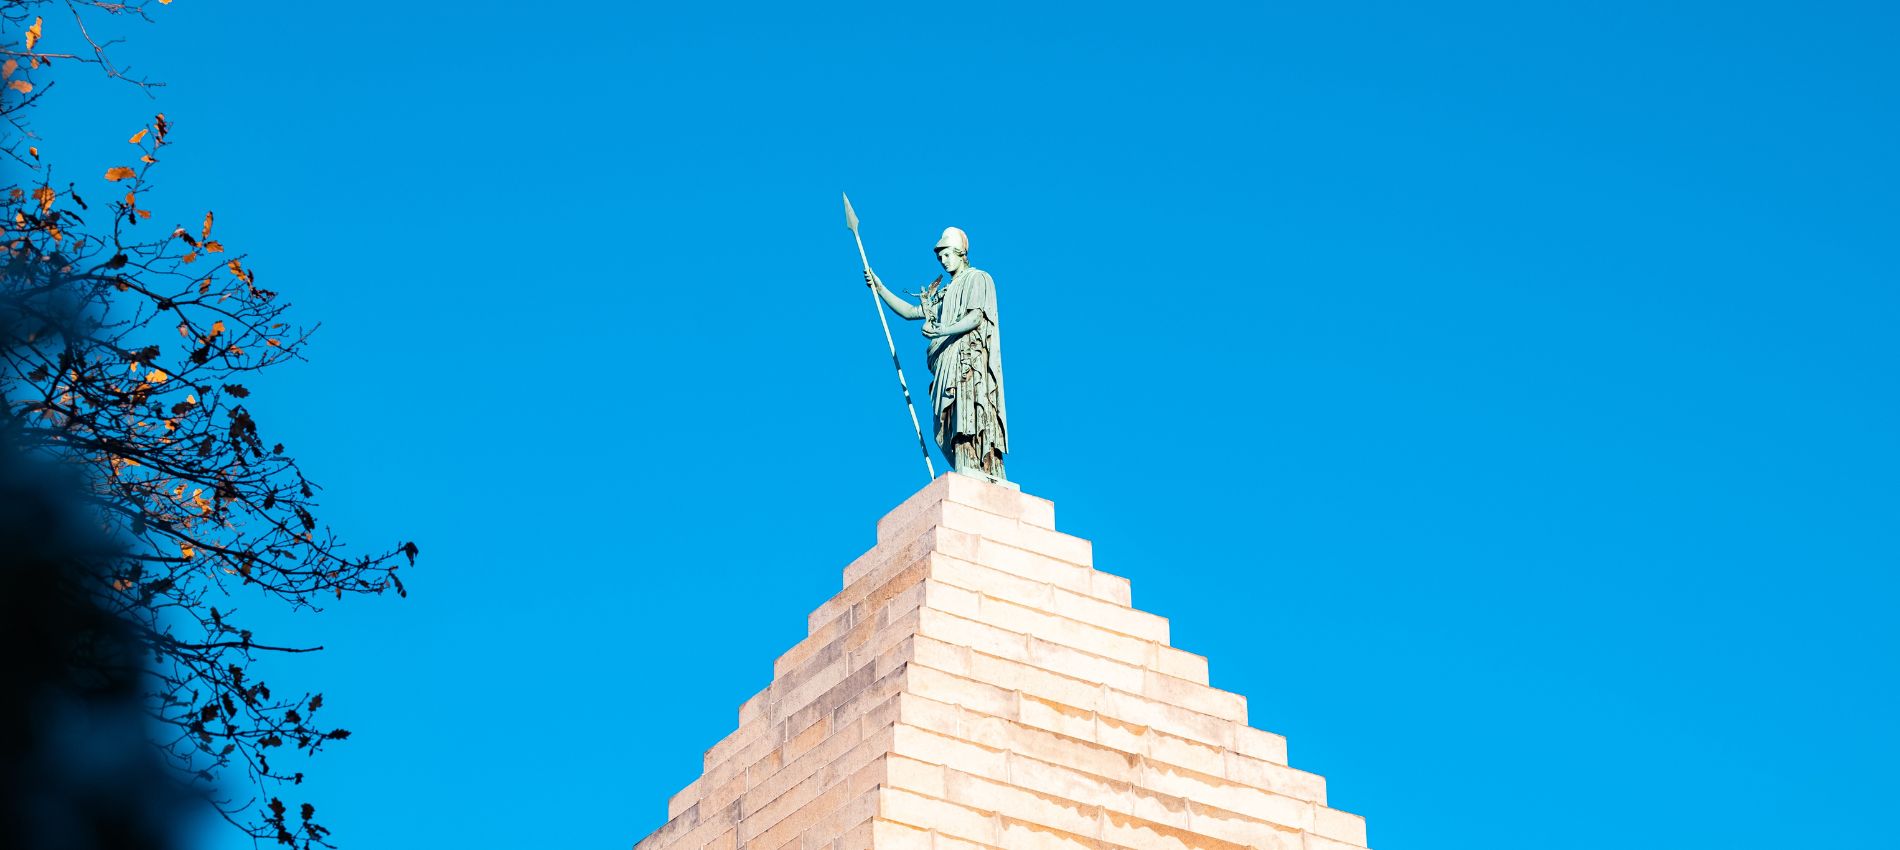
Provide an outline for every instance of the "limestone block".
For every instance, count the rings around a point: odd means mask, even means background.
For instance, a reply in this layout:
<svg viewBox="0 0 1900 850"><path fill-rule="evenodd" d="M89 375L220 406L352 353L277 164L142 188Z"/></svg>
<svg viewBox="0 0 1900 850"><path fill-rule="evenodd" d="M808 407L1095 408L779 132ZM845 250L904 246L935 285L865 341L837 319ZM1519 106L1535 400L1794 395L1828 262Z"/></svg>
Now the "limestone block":
<svg viewBox="0 0 1900 850"><path fill-rule="evenodd" d="M996 813L1021 820L1031 820L1061 830L1084 833L1092 829L1102 810L1099 806L1042 794L984 777L949 769L946 773L946 799L976 810Z"/></svg>
<svg viewBox="0 0 1900 850"><path fill-rule="evenodd" d="M1000 829L1004 846L1013 850L1113 850L1110 846L1093 838L1052 828L1045 825L1011 818L1000 818Z"/></svg>
<svg viewBox="0 0 1900 850"><path fill-rule="evenodd" d="M741 810L750 816L782 797L796 785L812 781L823 769L850 756L844 763L851 771L884 754L882 738L874 738L865 746L865 730L861 721L839 729L838 734L794 759L786 759L781 767L763 780L751 786L741 798ZM819 788L833 783L820 778Z"/></svg>
<svg viewBox="0 0 1900 850"><path fill-rule="evenodd" d="M1149 698L1245 725L1247 721L1246 698L1235 694L1148 670L1140 687L1133 690Z"/></svg>
<svg viewBox="0 0 1900 850"><path fill-rule="evenodd" d="M934 850L933 837L929 830L880 818L873 821L874 828L872 846L877 850Z"/></svg>
<svg viewBox="0 0 1900 850"><path fill-rule="evenodd" d="M1107 688L1099 713L1201 742L1232 748L1235 724L1230 721L1145 697Z"/></svg>
<svg viewBox="0 0 1900 850"><path fill-rule="evenodd" d="M899 565L907 565L936 551L969 560L976 552L980 538L976 535L951 529L932 522L928 522L902 532L899 537L889 541L882 541L848 565L843 574L843 588L850 589L867 576L879 571L895 569Z"/></svg>
<svg viewBox="0 0 1900 850"><path fill-rule="evenodd" d="M635 850L654 850L669 846L679 837L690 831L698 825L698 807L694 804L678 815L669 818L667 822L640 841L636 843Z"/></svg>
<svg viewBox="0 0 1900 850"><path fill-rule="evenodd" d="M958 735L960 709L955 706L928 699L913 693L904 693L899 696L899 708L896 722L953 737Z"/></svg>
<svg viewBox="0 0 1900 850"><path fill-rule="evenodd" d="M1019 606L1072 620L1151 643L1165 644L1168 638L1168 625L1166 619L1038 580L944 556L935 556L930 562L930 581L974 591L978 598L994 598ZM974 612L963 614L975 618Z"/></svg>
<svg viewBox="0 0 1900 850"><path fill-rule="evenodd" d="M769 733L770 724L762 720L735 730L706 751L702 758L702 767L707 771L711 771L714 767L730 760L733 754L753 744Z"/></svg>
<svg viewBox="0 0 1900 850"><path fill-rule="evenodd" d="M1226 780L1218 776L1205 774L1155 762L1146 762L1143 766L1136 781L1137 786L1271 823L1289 830L1313 829L1316 808L1314 804Z"/></svg>
<svg viewBox="0 0 1900 850"><path fill-rule="evenodd" d="M971 508L1011 520L1021 519L1028 504L1033 501L1048 505L1047 514L1053 518L1053 505L1043 500L1023 496L1019 490L948 472L913 495L878 521L879 538L883 539L887 529L898 529L915 525L919 518L940 512L946 503Z"/></svg>
<svg viewBox="0 0 1900 850"><path fill-rule="evenodd" d="M1095 727L1092 739L1102 745L1122 752L1133 753L1146 753L1150 747L1149 740L1151 729L1146 725L1131 722L1112 716L1102 714L1098 712L1095 716Z"/></svg>
<svg viewBox="0 0 1900 850"><path fill-rule="evenodd" d="M1139 774L1140 758L1132 754L1020 724L1010 724L1007 730L1008 749L1012 756L1009 765L1016 768L1018 762L1031 760L1125 784L1131 783Z"/></svg>
<svg viewBox="0 0 1900 850"><path fill-rule="evenodd" d="M1363 817L1327 807L1317 807L1315 814L1315 821L1311 831L1322 837L1358 847L1367 845L1366 825Z"/></svg>
<svg viewBox="0 0 1900 850"><path fill-rule="evenodd" d="M801 835L799 847L815 850L835 850L840 847L868 847L872 832L871 821L877 813L877 788L873 787L849 797L809 826Z"/></svg>
<svg viewBox="0 0 1900 850"><path fill-rule="evenodd" d="M1225 777L1226 751L1219 747L1152 730L1146 738L1147 748L1145 755L1150 762L1183 768L1214 776Z"/></svg>
<svg viewBox="0 0 1900 850"><path fill-rule="evenodd" d="M919 615L919 633L955 645L970 647L975 650L1006 658L1027 658L1029 636L933 609L923 609Z"/></svg>
<svg viewBox="0 0 1900 850"><path fill-rule="evenodd" d="M1131 785L1134 805L1124 811L1144 820L1181 829L1189 829L1189 807L1187 799L1157 793L1149 789Z"/></svg>
<svg viewBox="0 0 1900 850"><path fill-rule="evenodd" d="M941 555L933 555L929 560L929 575L935 580L1032 607L1048 610L1053 609L1055 585L1045 581L959 559Z"/></svg>
<svg viewBox="0 0 1900 850"><path fill-rule="evenodd" d="M1021 521L1028 525L1051 530L1055 529L1055 509L1054 502L1025 494L1021 494Z"/></svg>
<svg viewBox="0 0 1900 850"><path fill-rule="evenodd" d="M742 769L734 772L718 783L710 785L698 804L705 806L708 811L725 807L734 803L751 785L753 781L752 775L748 770ZM772 754L776 759L776 749Z"/></svg>
<svg viewBox="0 0 1900 850"><path fill-rule="evenodd" d="M851 625L847 617L834 616L821 624L817 624L809 631L808 636L785 651L773 662L773 676L777 678L804 665L815 655L836 642ZM841 613L850 611L846 606Z"/></svg>
<svg viewBox="0 0 1900 850"><path fill-rule="evenodd" d="M920 665L965 677L971 677L971 658L977 652L969 647L950 643L921 634L912 638L913 648L911 660Z"/></svg>
<svg viewBox="0 0 1900 850"><path fill-rule="evenodd" d="M1115 812L1106 812L1100 822L1097 833L1101 839L1111 844L1131 850L1247 850L1245 845L1128 815Z"/></svg>
<svg viewBox="0 0 1900 850"><path fill-rule="evenodd" d="M703 790L702 778L694 780L668 800L668 819L673 818L698 801Z"/></svg>
<svg viewBox="0 0 1900 850"><path fill-rule="evenodd" d="M1002 541L1029 551L1085 567L1093 567L1092 541L1059 532L1034 526L1018 524L1015 542Z"/></svg>
<svg viewBox="0 0 1900 850"><path fill-rule="evenodd" d="M983 595L978 592L950 585L937 580L928 580L922 585L923 595L922 606L974 620L980 620Z"/></svg>
<svg viewBox="0 0 1900 850"><path fill-rule="evenodd" d="M762 716L763 707L766 703L769 690L769 687L758 692L741 704L738 713L738 724L741 726L758 719Z"/></svg>
<svg viewBox="0 0 1900 850"><path fill-rule="evenodd" d="M1044 761L1013 755L1010 760L1010 784L1040 795L1105 809L1138 813L1152 802L1143 800L1144 792L1126 782L1118 781ZM1185 810L1181 809L1180 821L1185 824Z"/></svg>
<svg viewBox="0 0 1900 850"><path fill-rule="evenodd" d="M1107 685L1123 691L1142 692L1148 671L1141 667L1030 636L1027 641L1027 657L1019 660L1039 668L1094 683Z"/></svg>
<svg viewBox="0 0 1900 850"><path fill-rule="evenodd" d="M1209 684L1208 665L1205 657L1186 652L1172 647L1163 646L1157 647L1155 669L1165 674L1181 679L1204 685Z"/></svg>
<svg viewBox="0 0 1900 850"><path fill-rule="evenodd" d="M935 832L933 836L935 850L1004 850L991 845L974 842Z"/></svg>
<svg viewBox="0 0 1900 850"><path fill-rule="evenodd" d="M1306 833L1304 837L1303 850L1363 850L1363 846L1342 842L1312 833Z"/></svg>
<svg viewBox="0 0 1900 850"><path fill-rule="evenodd" d="M817 827L807 833L807 840L802 843L803 850L872 850L874 843L876 795L868 795L870 817L857 822L855 826L842 830L835 839L825 840L825 836L817 834ZM830 817L839 819L851 810L848 805Z"/></svg>
<svg viewBox="0 0 1900 850"><path fill-rule="evenodd" d="M1190 802L1190 827L1192 831L1250 847L1271 850L1301 850L1303 832L1287 828L1218 808Z"/></svg>
<svg viewBox="0 0 1900 850"><path fill-rule="evenodd" d="M1085 567L1091 564L1091 548L1088 541L1055 531L1052 527L1020 521L1020 507L1015 515L999 514L981 507L953 502L943 502L934 507L904 518L901 522L895 519L880 526L880 545L895 543L924 528L939 527L966 533L983 539L1005 544Z"/></svg>
<svg viewBox="0 0 1900 850"><path fill-rule="evenodd" d="M1283 765L1252 758L1229 751L1226 755L1226 778L1238 782L1298 799L1311 801L1323 805L1326 801L1325 780L1320 776Z"/></svg>
<svg viewBox="0 0 1900 850"><path fill-rule="evenodd" d="M927 763L899 755L891 755L887 761L887 782L892 787L900 788L937 798L945 798L945 769L942 765Z"/></svg>
<svg viewBox="0 0 1900 850"><path fill-rule="evenodd" d="M832 731L829 717L819 717L807 727L788 738L782 749L784 759L788 761L797 759L825 740L828 734Z"/></svg>
<svg viewBox="0 0 1900 850"><path fill-rule="evenodd" d="M1095 577L1101 574L1086 566L1068 562L997 541L967 535L958 542L968 542L969 553L941 551L936 554L945 557L951 557L1079 593L1098 595L1095 585ZM962 532L946 532L951 535Z"/></svg>
<svg viewBox="0 0 1900 850"><path fill-rule="evenodd" d="M976 810L945 800L928 797L901 789L885 788L880 790L878 810L881 819L991 845L997 844L997 825L990 812Z"/></svg>
<svg viewBox="0 0 1900 850"><path fill-rule="evenodd" d="M1047 699L1085 709L1094 709L1101 700L1104 687L1083 680L1065 676L984 653L972 653L970 663L970 678L1009 690L1032 694Z"/></svg>
<svg viewBox="0 0 1900 850"><path fill-rule="evenodd" d="M1148 641L1166 644L1169 640L1169 625L1166 618L1114 603L1103 601L1081 593L1058 591L1053 598L1052 613Z"/></svg>
<svg viewBox="0 0 1900 850"><path fill-rule="evenodd" d="M1246 726L1244 716L1238 719L1241 725L1235 729L1235 741L1234 750L1246 756L1282 765L1287 764L1287 746L1285 737Z"/></svg>
<svg viewBox="0 0 1900 850"><path fill-rule="evenodd" d="M1155 658L1155 643L1110 631L1061 616L993 598L986 598L979 611L978 621L1009 631L1032 636L1140 666L1150 666Z"/></svg>
<svg viewBox="0 0 1900 850"><path fill-rule="evenodd" d="M936 701L973 709L982 713L1000 716L1014 715L1016 700L1014 692L916 664L907 667L909 691Z"/></svg>
<svg viewBox="0 0 1900 850"><path fill-rule="evenodd" d="M1025 694L1019 698L1017 718L1024 724L1080 740L1095 741L1097 720L1094 712Z"/></svg>
<svg viewBox="0 0 1900 850"><path fill-rule="evenodd" d="M977 744L963 739L900 724L893 731L892 753L927 763L952 767L965 772L999 779L1007 775L1007 751Z"/></svg>
<svg viewBox="0 0 1900 850"><path fill-rule="evenodd" d="M857 608L868 606L874 609L884 601L922 580L929 572L932 556L925 554L908 560L890 562L886 568L874 570L808 615L808 633L816 637L820 629ZM848 619L843 625L851 624Z"/></svg>
<svg viewBox="0 0 1900 850"><path fill-rule="evenodd" d="M742 846L777 847L800 835L807 829L857 796L871 792L883 783L885 775L884 755L880 753L854 772L827 786L815 778L794 785L779 797L754 812L746 812L739 826L737 838Z"/></svg>
<svg viewBox="0 0 1900 850"><path fill-rule="evenodd" d="M1100 571L1093 570L1089 573L1090 585L1089 594L1120 605L1132 605L1131 583L1127 578Z"/></svg>

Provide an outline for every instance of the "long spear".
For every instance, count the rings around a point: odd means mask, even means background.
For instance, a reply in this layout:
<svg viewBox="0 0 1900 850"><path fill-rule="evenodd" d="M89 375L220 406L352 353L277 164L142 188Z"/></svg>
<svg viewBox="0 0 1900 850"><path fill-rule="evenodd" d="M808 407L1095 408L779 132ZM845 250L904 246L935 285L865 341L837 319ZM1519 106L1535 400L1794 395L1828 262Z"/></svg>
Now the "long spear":
<svg viewBox="0 0 1900 850"><path fill-rule="evenodd" d="M874 285L871 290L875 309L884 332L903 395L924 460L930 480L935 480L934 466L922 433L921 428L887 321L882 301ZM870 277L871 271L859 231L859 221L847 195L843 196L847 227L852 231L866 272Z"/></svg>

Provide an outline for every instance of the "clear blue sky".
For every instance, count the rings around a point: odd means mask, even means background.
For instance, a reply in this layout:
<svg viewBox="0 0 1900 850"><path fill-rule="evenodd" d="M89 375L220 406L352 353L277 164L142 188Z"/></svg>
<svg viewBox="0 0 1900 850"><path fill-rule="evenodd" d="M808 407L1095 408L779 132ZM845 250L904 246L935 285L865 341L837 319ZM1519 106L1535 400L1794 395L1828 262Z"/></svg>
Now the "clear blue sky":
<svg viewBox="0 0 1900 850"><path fill-rule="evenodd" d="M1900 366L1900 15L1885 3L1032 4L224 3L179 0L125 49L134 66L169 82L157 103L68 71L38 126L43 150L86 191L153 108L177 123L152 207L182 223L215 208L223 239L322 328L307 362L252 383L259 420L327 488L327 522L361 543L421 542L409 600L370 600L292 619L249 605L257 630L329 646L272 674L281 689L316 682L354 738L312 764L311 796L346 847L624 847L663 821L666 797L684 784L873 534L873 520L924 482L837 198L851 191L874 264L893 283L927 280L937 231L958 224L999 286L1012 417L1011 477L1057 504L1061 528L1094 540L1099 567L1132 578L1137 605L1172 619L1176 645L1210 657L1214 684L1249 696L1255 725L1289 736L1294 764L1327 775L1335 805L1367 815L1375 848L1891 846L1899 717ZM913 387L923 383L920 337L901 327Z"/></svg>

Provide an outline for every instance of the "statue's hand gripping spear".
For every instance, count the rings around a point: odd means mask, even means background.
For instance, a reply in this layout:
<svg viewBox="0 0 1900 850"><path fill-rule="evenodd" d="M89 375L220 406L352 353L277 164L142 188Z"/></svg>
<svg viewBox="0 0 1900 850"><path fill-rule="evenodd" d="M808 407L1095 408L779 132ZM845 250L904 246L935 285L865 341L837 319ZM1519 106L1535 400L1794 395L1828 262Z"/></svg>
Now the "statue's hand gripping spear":
<svg viewBox="0 0 1900 850"><path fill-rule="evenodd" d="M927 445L922 434L920 425L888 324L882 300L873 284L871 291L875 309L879 317L907 408L923 455L930 480L935 480L934 466ZM847 194L844 198L846 224L854 236L867 278L873 278L859 231L859 222Z"/></svg>

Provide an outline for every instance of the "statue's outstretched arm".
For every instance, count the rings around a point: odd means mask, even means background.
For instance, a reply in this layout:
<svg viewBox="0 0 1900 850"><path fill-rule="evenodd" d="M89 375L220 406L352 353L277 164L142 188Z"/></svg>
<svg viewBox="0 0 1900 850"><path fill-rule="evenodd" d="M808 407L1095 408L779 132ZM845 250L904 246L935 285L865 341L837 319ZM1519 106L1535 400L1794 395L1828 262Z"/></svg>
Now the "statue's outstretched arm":
<svg viewBox="0 0 1900 850"><path fill-rule="evenodd" d="M925 336L930 338L954 336L969 332L977 327L981 321L982 313L978 310L968 310L957 322L934 329L934 333L928 329L924 332Z"/></svg>
<svg viewBox="0 0 1900 850"><path fill-rule="evenodd" d="M902 318L909 320L920 320L924 318L924 313L920 305L910 303L888 289L875 274L867 271L867 282L890 309Z"/></svg>

